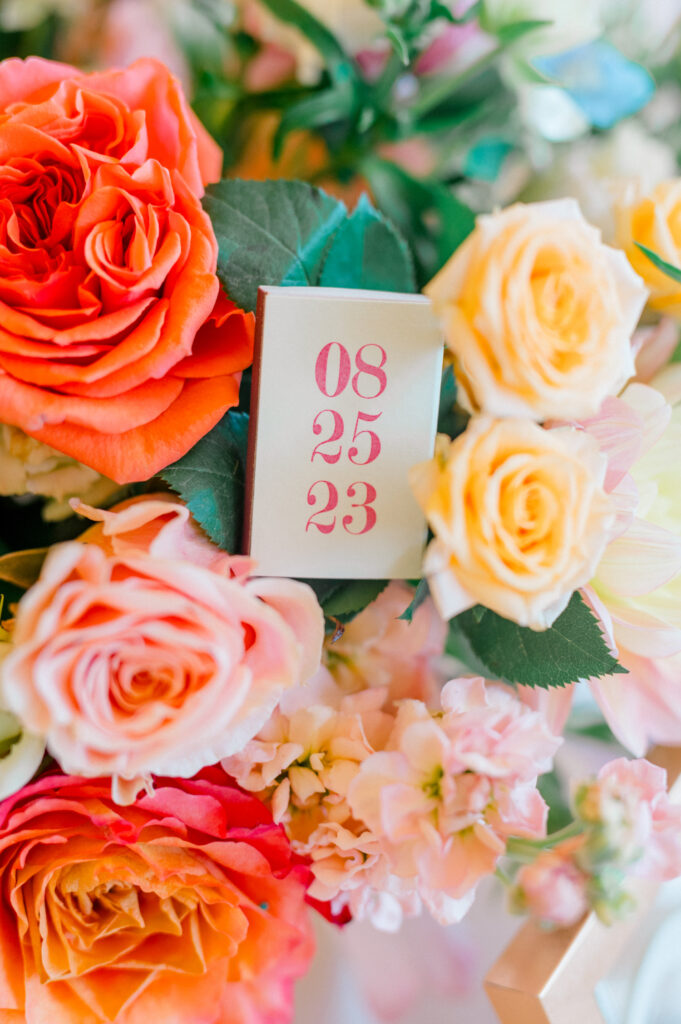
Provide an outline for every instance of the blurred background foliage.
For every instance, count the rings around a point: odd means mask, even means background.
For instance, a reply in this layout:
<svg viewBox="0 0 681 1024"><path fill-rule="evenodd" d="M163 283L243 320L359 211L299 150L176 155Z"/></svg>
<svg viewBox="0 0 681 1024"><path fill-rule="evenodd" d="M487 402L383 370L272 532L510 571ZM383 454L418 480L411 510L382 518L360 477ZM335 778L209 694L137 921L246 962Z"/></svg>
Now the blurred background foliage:
<svg viewBox="0 0 681 1024"><path fill-rule="evenodd" d="M285 177L309 180L353 204L363 190L402 230L414 250L420 284L430 278L470 230L475 213L521 198L573 194L608 237L610 200L592 181L610 189L634 173L655 180L675 173L681 145L681 0L402 0L0 0L0 46L2 57L37 54L89 68L126 64L144 55L163 59L183 82L198 115L224 149L226 174L257 179Z"/></svg>

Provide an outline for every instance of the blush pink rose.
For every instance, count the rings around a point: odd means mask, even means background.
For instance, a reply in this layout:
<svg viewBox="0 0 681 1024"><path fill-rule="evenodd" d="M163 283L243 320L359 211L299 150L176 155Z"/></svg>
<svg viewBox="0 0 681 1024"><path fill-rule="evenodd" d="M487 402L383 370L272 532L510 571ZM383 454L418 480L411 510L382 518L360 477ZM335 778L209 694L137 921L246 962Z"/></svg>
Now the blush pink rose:
<svg viewBox="0 0 681 1024"><path fill-rule="evenodd" d="M30 731L46 737L49 749L66 771L88 776L112 775L118 798L127 799L151 773L189 777L202 767L240 751L265 723L284 691L302 682L318 668L323 634L323 616L312 591L302 583L225 574L225 569L243 570L242 560L230 561L183 520L179 505L154 501L134 504L118 513L106 513L101 535L109 552L95 543L70 542L51 549L39 579L18 605L11 655L3 662L2 689L6 701ZM167 550L175 540L175 558Z"/></svg>

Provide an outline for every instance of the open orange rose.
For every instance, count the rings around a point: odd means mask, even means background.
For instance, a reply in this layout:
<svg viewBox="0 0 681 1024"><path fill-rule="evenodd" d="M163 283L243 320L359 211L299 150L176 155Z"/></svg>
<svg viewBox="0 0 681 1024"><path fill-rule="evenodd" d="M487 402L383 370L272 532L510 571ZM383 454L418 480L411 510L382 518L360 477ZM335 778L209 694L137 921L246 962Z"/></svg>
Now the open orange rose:
<svg viewBox="0 0 681 1024"><path fill-rule="evenodd" d="M161 64L142 60L124 71L86 76L64 65L35 59L0 63L0 419L121 483L146 479L185 453L238 401L239 374L252 360L253 320L221 293L216 273L217 241L200 201L204 182L219 176L220 158L216 147L192 115L178 85Z"/></svg>
<svg viewBox="0 0 681 1024"><path fill-rule="evenodd" d="M309 875L305 866L293 866L288 840L258 799L237 789L218 767L190 780L158 780L156 792L124 810L111 803L108 779L90 780L51 774L0 804L0 877L4 897L0 914L0 1019L17 1023L42 1021L52 1024L161 1024L283 1024L292 1018L292 983L307 969L314 947L304 899Z"/></svg>

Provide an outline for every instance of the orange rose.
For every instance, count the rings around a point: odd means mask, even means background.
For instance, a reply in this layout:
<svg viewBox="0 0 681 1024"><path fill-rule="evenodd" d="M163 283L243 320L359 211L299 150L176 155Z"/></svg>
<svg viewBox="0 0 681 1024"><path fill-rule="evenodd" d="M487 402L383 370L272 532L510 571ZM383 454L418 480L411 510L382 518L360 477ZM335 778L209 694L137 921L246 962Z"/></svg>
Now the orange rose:
<svg viewBox="0 0 681 1024"><path fill-rule="evenodd" d="M161 64L142 60L124 71L86 76L64 65L35 59L0 63L0 419L121 483L148 478L187 451L238 401L239 373L251 362L253 320L221 294L216 274L217 241L199 200L205 182L219 175L220 157L216 147L192 115L176 82Z"/></svg>
<svg viewBox="0 0 681 1024"><path fill-rule="evenodd" d="M307 969L314 947L304 901L308 869L293 865L288 841L259 800L237 789L218 767L190 780L159 780L155 793L122 810L110 801L108 780L86 780L58 775L44 777L0 804L0 875L4 897L0 919L0 1019L20 1024L41 1020L56 1024L148 1024L149 1020L165 1024L283 1024L292 1018L292 982Z"/></svg>

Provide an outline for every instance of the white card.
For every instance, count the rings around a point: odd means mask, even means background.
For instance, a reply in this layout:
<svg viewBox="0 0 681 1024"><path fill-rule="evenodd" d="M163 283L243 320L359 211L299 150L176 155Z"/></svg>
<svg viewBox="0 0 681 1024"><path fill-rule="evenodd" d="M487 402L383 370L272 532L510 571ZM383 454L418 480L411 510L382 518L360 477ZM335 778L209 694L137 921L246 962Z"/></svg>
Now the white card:
<svg viewBox="0 0 681 1024"><path fill-rule="evenodd" d="M267 286L259 291L246 506L246 551L257 561L257 574L314 578L357 579L413 578L420 576L427 525L407 483L410 467L433 456L442 368L443 340L427 299L417 295L342 289Z"/></svg>

